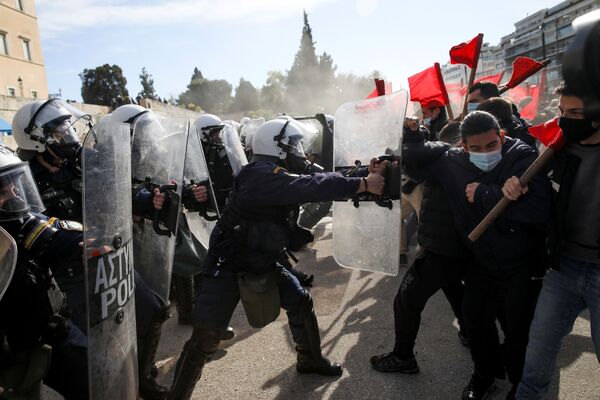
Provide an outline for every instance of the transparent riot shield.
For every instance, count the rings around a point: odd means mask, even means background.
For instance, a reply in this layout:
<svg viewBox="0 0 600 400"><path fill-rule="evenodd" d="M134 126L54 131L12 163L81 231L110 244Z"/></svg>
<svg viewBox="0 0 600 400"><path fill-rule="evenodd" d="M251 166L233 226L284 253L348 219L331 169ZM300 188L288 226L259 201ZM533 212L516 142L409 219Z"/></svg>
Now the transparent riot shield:
<svg viewBox="0 0 600 400"><path fill-rule="evenodd" d="M237 131L233 125L225 124L221 132L221 138L224 146L227 152L228 159L234 174L237 175L244 165L248 164L248 162L244 149Z"/></svg>
<svg viewBox="0 0 600 400"><path fill-rule="evenodd" d="M208 249L210 235L220 215L220 211L216 203L211 181L206 163L202 146L200 140L193 127L190 127L187 150L184 169L184 185L189 183L204 184L207 188L209 192L209 203L200 212L184 210L184 215L191 233L198 239L205 249Z"/></svg>
<svg viewBox="0 0 600 400"><path fill-rule="evenodd" d="M132 182L146 185L147 190L152 191L156 188L167 195L162 209L154 211L152 220L141 216L134 216L133 233L133 248L136 270L153 291L166 303L168 303L177 227L181 206L183 175L189 127L189 121L182 118L145 113L133 123L132 152Z"/></svg>
<svg viewBox="0 0 600 400"><path fill-rule="evenodd" d="M131 196L129 126L124 124L101 123L95 126L85 138L82 153L84 248L87 307L88 362L90 398L94 400L136 399L138 388L136 326L135 313L133 252L132 243Z"/></svg>
<svg viewBox="0 0 600 400"><path fill-rule="evenodd" d="M15 241L12 236L1 227L0 228L0 300L1 300L11 281L16 266L17 256L17 246Z"/></svg>
<svg viewBox="0 0 600 400"><path fill-rule="evenodd" d="M344 267L355 269L379 272L391 275L397 275L399 267L400 249L400 233L401 217L399 200L393 200L391 209L379 206L374 202L360 202L358 208L350 201L333 203L333 251L336 262ZM408 93L403 90L389 95L347 103L340 106L335 115L334 166L336 170L354 167L357 160L363 165L368 165L371 158L385 154L387 149L397 149L401 147L402 127L408 100Z"/></svg>

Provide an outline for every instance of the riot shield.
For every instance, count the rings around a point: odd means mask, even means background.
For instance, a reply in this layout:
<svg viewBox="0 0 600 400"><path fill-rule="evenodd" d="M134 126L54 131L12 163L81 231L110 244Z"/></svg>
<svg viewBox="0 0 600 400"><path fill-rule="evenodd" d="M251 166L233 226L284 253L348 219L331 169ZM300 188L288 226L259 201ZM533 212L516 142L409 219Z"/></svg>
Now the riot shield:
<svg viewBox="0 0 600 400"><path fill-rule="evenodd" d="M132 245L130 145L129 125L102 123L95 126L85 138L82 155L84 248L87 309L88 362L90 399L137 399L138 386L133 254Z"/></svg>
<svg viewBox="0 0 600 400"><path fill-rule="evenodd" d="M382 207L373 202L361 202L357 207L350 202L335 202L333 209L333 251L336 262L344 267L355 269L380 272L391 275L397 275L399 267L400 249L400 231L401 217L399 200L392 200L390 208ZM387 149L398 149L401 145L402 127L408 100L408 93L402 90L389 95L346 103L338 108L335 115L334 165L337 170L353 167L358 160L364 165L368 165L371 158L384 154Z"/></svg>
<svg viewBox="0 0 600 400"><path fill-rule="evenodd" d="M188 143L184 169L184 185L194 183L201 184L205 184L209 193L209 203L201 212L184 210L184 216L192 233L207 250L208 247L210 235L220 215L220 211L216 203L211 181L205 159L203 149L197 134L190 132L188 139ZM195 128L189 127L193 130Z"/></svg>
<svg viewBox="0 0 600 400"><path fill-rule="evenodd" d="M236 129L231 125L225 124L221 132L221 138L224 146L227 152L227 155L234 175L238 174L244 165L248 164L248 161L238 134Z"/></svg>
<svg viewBox="0 0 600 400"><path fill-rule="evenodd" d="M17 246L15 241L12 236L1 227L0 228L0 300L1 300L11 281L16 266L17 256Z"/></svg>
<svg viewBox="0 0 600 400"><path fill-rule="evenodd" d="M132 176L134 182L142 182L147 185L147 190L152 191L156 188L167 194L162 210L155 210L152 220L134 215L133 234L133 248L136 270L153 291L166 303L168 303L178 218L180 214L183 176L189 126L189 122L182 118L146 113L139 117L133 125L132 150ZM167 229L162 228L163 223Z"/></svg>

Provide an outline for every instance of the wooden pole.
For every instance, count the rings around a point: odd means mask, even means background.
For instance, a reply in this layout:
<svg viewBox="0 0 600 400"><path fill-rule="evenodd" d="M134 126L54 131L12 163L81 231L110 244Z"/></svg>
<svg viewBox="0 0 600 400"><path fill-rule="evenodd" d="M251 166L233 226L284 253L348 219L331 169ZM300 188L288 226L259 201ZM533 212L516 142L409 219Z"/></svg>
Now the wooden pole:
<svg viewBox="0 0 600 400"><path fill-rule="evenodd" d="M477 37L478 43L476 48L476 52L474 56L474 61L473 68L472 66L466 93L466 95L461 115L461 121L465 117L467 113L468 103L468 94L471 87L474 83L477 68L481 49L483 42L483 37L484 35L480 33Z"/></svg>
<svg viewBox="0 0 600 400"><path fill-rule="evenodd" d="M437 73L439 82L441 83L444 99L446 103L446 107L448 115L448 117L450 121L454 120L453 112L451 106L449 99L448 93L446 88L441 70L439 63L436 62L434 65Z"/></svg>
<svg viewBox="0 0 600 400"><path fill-rule="evenodd" d="M505 197L503 197L489 213L484 218L474 230L468 236L469 240L473 242L477 241L481 236L489 227L502 213L510 204L513 201ZM552 147L547 147L528 168L519 179L522 186L524 187L532 180L535 175L541 171L547 162L549 162L555 153L555 149Z"/></svg>

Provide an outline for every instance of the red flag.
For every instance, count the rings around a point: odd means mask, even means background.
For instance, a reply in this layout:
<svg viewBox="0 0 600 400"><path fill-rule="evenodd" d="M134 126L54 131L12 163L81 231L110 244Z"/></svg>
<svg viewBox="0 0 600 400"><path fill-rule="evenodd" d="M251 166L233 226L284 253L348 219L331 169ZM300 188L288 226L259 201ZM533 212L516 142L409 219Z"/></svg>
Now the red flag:
<svg viewBox="0 0 600 400"><path fill-rule="evenodd" d="M529 127L529 133L536 138L546 146L552 148L556 150L560 150L565 144L561 129L558 122L558 117L557 117L543 124L535 126Z"/></svg>
<svg viewBox="0 0 600 400"><path fill-rule="evenodd" d="M545 65L527 57L517 57L513 62L513 68L512 75L510 79L505 85L509 88L513 88L538 71L545 67Z"/></svg>
<svg viewBox="0 0 600 400"><path fill-rule="evenodd" d="M483 34L478 34L476 37L467 42L464 42L452 47L449 52L451 64L465 64L471 68L475 65L476 66L478 62L479 53L481 46L483 38Z"/></svg>
<svg viewBox="0 0 600 400"><path fill-rule="evenodd" d="M537 116L541 102L543 96L545 91L547 76L546 69L541 74L540 81L539 85L531 87L530 94L532 101L526 106L522 109L520 114L524 118L529 120L533 120Z"/></svg>
<svg viewBox="0 0 600 400"><path fill-rule="evenodd" d="M376 88L367 96L367 99L373 98L386 95L392 93L392 86L391 82L387 83L382 79L375 79L375 84Z"/></svg>
<svg viewBox="0 0 600 400"><path fill-rule="evenodd" d="M518 105L523 98L531 96L531 89L529 83L523 83L512 88L506 93L506 97L510 98L514 104Z"/></svg>
<svg viewBox="0 0 600 400"><path fill-rule="evenodd" d="M411 96L410 100L415 101L420 103L422 107L437 107L444 106L449 103L448 99L448 95L441 76L441 71L438 63L435 63L435 65L408 78L409 88Z"/></svg>

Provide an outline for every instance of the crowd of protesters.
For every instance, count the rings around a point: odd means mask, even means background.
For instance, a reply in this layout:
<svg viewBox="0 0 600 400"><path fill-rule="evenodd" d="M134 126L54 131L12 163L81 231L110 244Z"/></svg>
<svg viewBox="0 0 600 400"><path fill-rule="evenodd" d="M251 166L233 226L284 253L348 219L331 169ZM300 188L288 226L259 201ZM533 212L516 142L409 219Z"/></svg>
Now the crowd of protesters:
<svg viewBox="0 0 600 400"><path fill-rule="evenodd" d="M584 117L585 97L563 83L556 90L557 99L540 108L537 117L529 122L520 117L519 107L501 96L497 85L484 81L470 87L467 98L469 112L461 122L449 120L443 104L421 104L423 119L409 118L405 119L402 155L405 176L403 208L416 210L418 215L418 255L404 276L394 300L395 338L393 351L371 357L371 366L379 372L417 373L419 369L414 350L421 314L429 298L442 288L458 321L460 341L470 349L474 366L472 375L462 393L463 400L482 400L496 388L496 379L508 379L512 386L505 399L541 399L548 391L562 340L572 330L575 319L585 308L589 309L595 353L600 363L600 175L596 172L600 161L600 122ZM531 125L541 123L554 136L552 160L524 186L519 179L549 144L547 140L538 141L531 133ZM478 240L469 240L469 234L503 197L510 200L510 204ZM405 240L401 251L406 255L408 248Z"/></svg>

